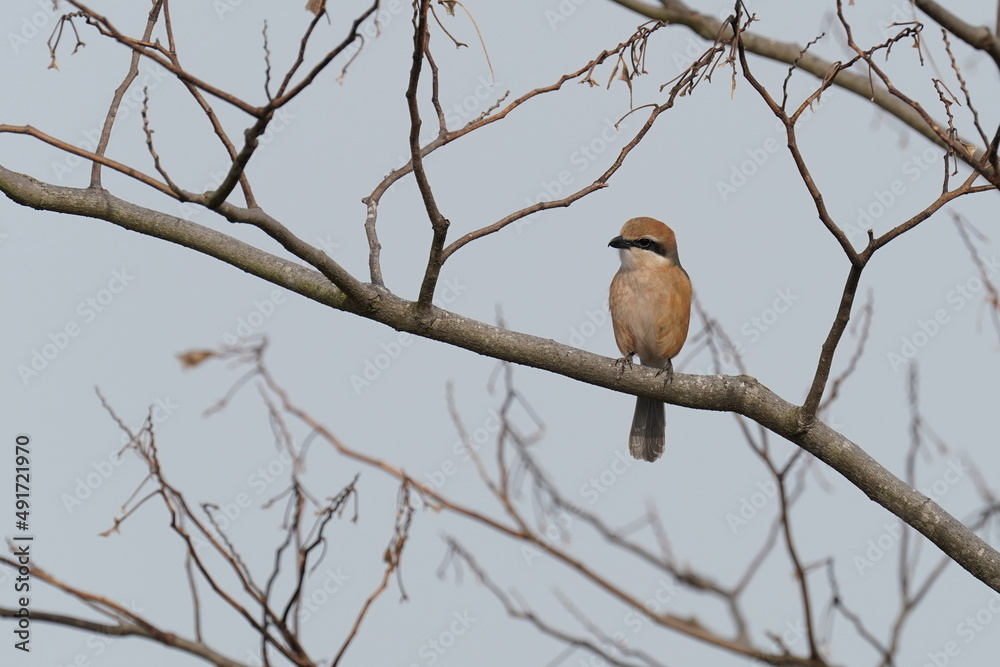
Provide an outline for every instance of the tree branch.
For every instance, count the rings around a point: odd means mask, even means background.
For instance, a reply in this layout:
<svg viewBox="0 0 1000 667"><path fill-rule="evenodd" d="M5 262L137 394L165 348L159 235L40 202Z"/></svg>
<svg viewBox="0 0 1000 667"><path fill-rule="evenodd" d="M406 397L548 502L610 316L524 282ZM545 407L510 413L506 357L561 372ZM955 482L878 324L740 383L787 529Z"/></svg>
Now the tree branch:
<svg viewBox="0 0 1000 667"><path fill-rule="evenodd" d="M940 147L949 148L929 122L914 108L885 89L873 87L870 77L841 70L830 80L833 84L857 95L879 107ZM679 0L661 0L660 4L652 5L640 0L610 0L615 3L649 18L686 26L703 38L713 42L721 35L721 39L731 39L732 31L723 22L713 16L695 11ZM742 39L747 51L766 58L796 66L822 80L826 80L836 64L804 51L800 45L768 38L754 33L744 33ZM979 149L972 157L963 151L957 156L972 167L985 154L985 149ZM926 4L918 0L917 5Z"/></svg>
<svg viewBox="0 0 1000 667"><path fill-rule="evenodd" d="M123 620L116 624L107 624L67 615L32 610L31 620L73 628L88 632L109 636L131 636L140 637L184 652L200 658L218 667L248 667L244 664L227 658L199 641L193 641L159 629L147 622L141 624ZM90 595L76 589L63 585L56 586L71 596L77 597ZM0 607L0 618L18 618L18 610Z"/></svg>
<svg viewBox="0 0 1000 667"><path fill-rule="evenodd" d="M109 141L117 113L125 94L138 74L140 55L138 51L133 51L129 68L124 79L115 91L112 101L105 120L95 153L104 157ZM156 0L151 8L142 40L148 42L159 17L163 4L163 0ZM91 187L101 187L101 164L95 160L92 164L91 179Z"/></svg>
<svg viewBox="0 0 1000 667"><path fill-rule="evenodd" d="M913 4L921 10L942 27L976 49L982 51L991 57L996 65L1000 68L1000 40L985 26L974 26L966 22L933 0L913 0Z"/></svg>
<svg viewBox="0 0 1000 667"><path fill-rule="evenodd" d="M817 419L805 433L799 426L799 410L749 376L696 376L679 374L666 386L655 370L639 367L622 374L614 360L542 338L496 327L431 306L431 318L420 317L412 303L379 289L372 300L364 304L351 299L319 272L270 254L221 233L178 218L123 201L103 191L52 186L0 167L0 189L17 204L100 219L130 230L176 243L213 257L325 305L377 321L394 328L496 358L544 370L615 391L644 396L695 409L733 412L746 416L824 461L875 501L920 532L974 576L1000 593L1000 554L933 501L904 483L850 440Z"/></svg>
<svg viewBox="0 0 1000 667"><path fill-rule="evenodd" d="M248 104L236 96L226 92L191 74L174 63L160 52L164 51L157 41L155 45L142 42L124 35L113 26L108 19L94 11L77 0L66 0L72 5L84 13L87 18L87 22L96 27L101 34L112 38L127 47L149 58L175 75L184 82L194 86L252 116L259 116L263 109Z"/></svg>
<svg viewBox="0 0 1000 667"><path fill-rule="evenodd" d="M420 143L420 129L422 124L419 111L418 92L420 75L425 52L428 48L429 38L427 23L430 0L419 0L415 3L413 23L414 28L412 64L406 94L406 98L410 121L409 146L413 171L433 232L430 250L424 277L420 289L417 303L419 308L428 312L433 298L439 274L445 259L443 254L449 223L439 209L425 171Z"/></svg>

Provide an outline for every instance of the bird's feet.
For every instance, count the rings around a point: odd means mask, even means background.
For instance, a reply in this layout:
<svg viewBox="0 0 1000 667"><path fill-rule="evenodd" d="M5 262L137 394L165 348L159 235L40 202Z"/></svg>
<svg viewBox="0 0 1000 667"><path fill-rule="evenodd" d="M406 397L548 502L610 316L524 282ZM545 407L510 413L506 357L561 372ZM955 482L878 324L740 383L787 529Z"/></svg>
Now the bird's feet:
<svg viewBox="0 0 1000 667"><path fill-rule="evenodd" d="M668 358L665 363L663 367L657 371L657 376L666 375L664 383L667 384L671 384L673 380L674 376L674 372L672 364L672 360Z"/></svg>
<svg viewBox="0 0 1000 667"><path fill-rule="evenodd" d="M622 375L627 367L630 371L633 367L632 355L627 355L629 356L624 356L616 360L614 364L618 367L620 375L621 373Z"/></svg>

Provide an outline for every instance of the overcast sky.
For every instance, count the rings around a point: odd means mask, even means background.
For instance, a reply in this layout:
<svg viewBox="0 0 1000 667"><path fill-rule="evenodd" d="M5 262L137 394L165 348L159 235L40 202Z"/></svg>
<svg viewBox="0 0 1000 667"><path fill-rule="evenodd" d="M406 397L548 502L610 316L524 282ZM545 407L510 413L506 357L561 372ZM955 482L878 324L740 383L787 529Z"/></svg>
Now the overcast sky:
<svg viewBox="0 0 1000 667"><path fill-rule="evenodd" d="M151 408L165 474L193 500L230 508L230 535L254 572L265 572L280 538L281 511L261 506L286 485L291 466L275 447L264 404L250 386L221 414L203 415L243 372L218 362L185 372L175 355L191 348L217 347L252 334L270 338L269 366L293 399L347 443L494 514L448 414L445 391L451 381L463 422L491 446L501 397L487 388L497 362L324 307L193 251L96 221L30 210L0 198L3 361L0 388L5 441L0 507L13 508L14 436L30 435L33 562L65 581L130 604L169 631L193 636L182 549L161 506L147 505L110 538L99 537L145 475L133 454L117 457L122 435L94 392L97 386L121 417L137 426ZM747 372L792 403L803 400L843 288L849 262L817 217L772 115L746 81L721 70L664 114L607 187L567 208L542 213L461 249L445 264L435 302L443 308L494 324L500 307L507 327L611 356L618 354L606 312L607 287L619 261L607 244L627 218L648 214L672 225L698 300L742 348ZM918 487L963 520L979 506L969 461L995 486L1000 479L997 336L984 305L985 289L948 212L961 213L987 236L974 242L996 271L995 194L962 199L878 253L861 282L859 305L871 293L875 312L863 358L826 420L900 476L910 440L906 380L909 363L918 363L923 416L948 447L921 458ZM568 499L620 526L657 507L679 560L731 584L766 536L777 508L766 474L730 415L667 407L667 450L655 465L626 457L633 398L533 369L515 367L515 386L545 426L534 453ZM396 583L377 601L346 661L356 665L600 665L512 619L473 577L436 576L448 535L455 535L504 589L511 588L571 632L584 632L552 594L566 592L603 629L673 665L750 663L636 621L628 609L542 557L454 517L423 511L416 514L401 573L409 600L402 604ZM260 206L367 281L364 197L405 157L408 128L404 96L412 46L409 5L386 2L379 29L339 84L340 59L275 120L248 170ZM583 186L601 174L646 119L643 110L627 117L631 91L620 81L609 88L569 84L429 157L427 171L454 239L531 202ZM467 16L441 19L469 48L456 50L436 25L430 42L441 71L441 101L453 126L478 116L509 90L509 99L556 80L629 37L643 19L605 0L486 3L466 2L487 44L492 73ZM852 93L832 88L800 126L799 140L832 214L860 248L869 226L880 234L923 208L941 192L941 152ZM66 34L52 70L46 42L56 23L47 0L8 0L0 5L0 123L30 125L89 150L127 67L128 53L81 24L84 47L74 55ZM843 597L882 638L897 609L898 522L837 474L817 462L792 517L804 561L833 558ZM330 550L314 579L304 639L325 660L334 656L359 607L378 583L394 521L395 483L315 443L306 478L318 497L334 495L359 472L360 520L332 525ZM181 61L200 77L259 105L264 101L262 28L266 20L273 68L284 72L311 16L300 7L254 0L172 3ZM203 114L173 77L146 61L120 112L109 156L153 174L141 127L142 86L147 87L157 148L173 178L192 191L211 189L229 165ZM1000 650L1000 604L988 588L952 564L908 627L899 665L988 665ZM110 639L35 623L27 662L4 631L3 663L36 666L203 663L139 640ZM386 285L404 298L416 298L431 231L411 177L384 197L378 223ZM746 594L753 636L761 646L775 633L801 653L801 609L787 559L777 554ZM669 596L668 609L729 633L722 606L671 584L613 550L587 547L577 553L641 599ZM850 57L827 3L756 3L753 32L801 43L827 32L814 51L831 61ZM665 99L659 90L708 46L681 26L656 32L630 100L635 107ZM0 136L0 164L54 184L84 187L90 166L24 136ZM261 232L179 204L107 170L103 182L115 194L285 254ZM929 77L950 75L940 47L921 70L916 51L903 44L891 53L896 82L925 103L937 99ZM235 615L209 602L205 638L231 658L253 664L257 641ZM995 128L998 93L992 65L955 45L985 128ZM859 44L876 44L886 24L913 16L900 0L847 7ZM846 665L875 664L874 653L838 618L833 632L831 661ZM318 25L312 59L339 41L364 4L352 0ZM95 1L92 7L129 34L140 35L148 6ZM88 614L35 580L31 608ZM709 356L690 345L674 363L680 372L713 372ZM752 58L755 74L777 91L787 68ZM252 121L221 102L219 115L234 138ZM960 10L974 24L994 21L992 4L973 1ZM800 101L818 82L799 72L788 88ZM811 578L819 610L828 598L825 573ZM857 339L849 332L834 363L842 371ZM11 604L14 581L2 573L0 601ZM941 556L925 542L923 573ZM711 1L702 10L724 17L732 7ZM534 428L525 409L515 416L523 430ZM772 437L782 460L794 447ZM12 510L0 532L14 535ZM435 129L428 112L424 140Z"/></svg>

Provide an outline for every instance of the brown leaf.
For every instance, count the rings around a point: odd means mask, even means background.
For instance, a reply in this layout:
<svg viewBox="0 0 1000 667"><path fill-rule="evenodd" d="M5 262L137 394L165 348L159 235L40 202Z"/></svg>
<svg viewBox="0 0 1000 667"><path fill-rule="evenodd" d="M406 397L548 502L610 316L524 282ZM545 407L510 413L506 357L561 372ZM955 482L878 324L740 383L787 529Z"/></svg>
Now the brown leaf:
<svg viewBox="0 0 1000 667"><path fill-rule="evenodd" d="M207 359L216 356L216 352L209 350L190 350L188 351L177 355L177 356L183 367L186 370L197 366Z"/></svg>

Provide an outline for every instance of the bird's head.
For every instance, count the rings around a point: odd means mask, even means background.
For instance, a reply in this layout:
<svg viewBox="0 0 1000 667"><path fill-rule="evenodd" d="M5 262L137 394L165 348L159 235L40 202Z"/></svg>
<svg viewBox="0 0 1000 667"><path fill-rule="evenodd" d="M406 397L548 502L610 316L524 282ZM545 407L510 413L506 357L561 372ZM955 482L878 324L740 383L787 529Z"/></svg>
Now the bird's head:
<svg viewBox="0 0 1000 667"><path fill-rule="evenodd" d="M627 269L652 268L668 265L680 266L674 232L665 224L650 217L637 217L627 221L622 228L620 235L612 239L608 245L619 250L622 266Z"/></svg>

